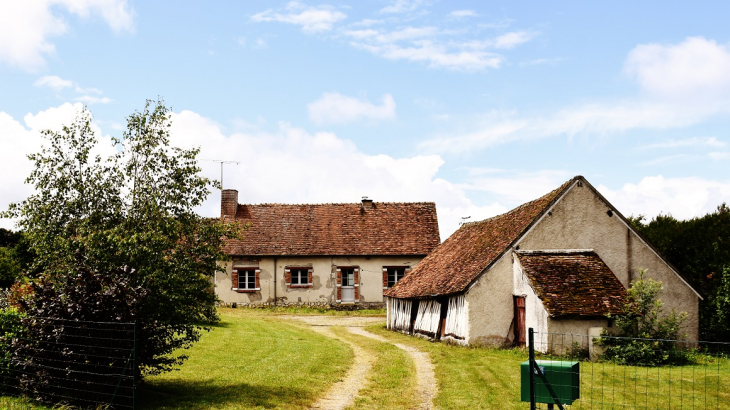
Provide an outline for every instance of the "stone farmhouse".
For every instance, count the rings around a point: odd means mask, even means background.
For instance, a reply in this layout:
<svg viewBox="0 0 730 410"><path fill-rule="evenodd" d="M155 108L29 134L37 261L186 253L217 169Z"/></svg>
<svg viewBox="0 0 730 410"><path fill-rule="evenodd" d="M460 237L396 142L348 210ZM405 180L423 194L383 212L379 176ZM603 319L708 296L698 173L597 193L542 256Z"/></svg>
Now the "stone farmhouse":
<svg viewBox="0 0 730 410"><path fill-rule="evenodd" d="M221 217L225 220L250 225L240 240L227 240L224 250L232 259L225 263L225 274L217 272L214 280L216 293L220 300L227 305L272 304L299 304L314 305L337 304L383 305L383 291L393 286L440 243L435 203L383 203L365 199L358 203L330 204L239 204L237 190L222 190Z"/></svg>
<svg viewBox="0 0 730 410"><path fill-rule="evenodd" d="M394 287L385 291L388 311L387 325L390 329L463 344L496 345L525 345L527 328L533 327L541 339L535 339L536 348L548 349L547 332L588 336L590 328L609 328L613 325L607 316L619 312L629 284L637 278L639 269L647 269L647 277L663 282L664 290L661 295L665 308L689 314L683 330L690 340L697 340L699 295L681 276L588 181L578 175L543 197L524 204L504 214L478 222L466 223L431 253Z"/></svg>

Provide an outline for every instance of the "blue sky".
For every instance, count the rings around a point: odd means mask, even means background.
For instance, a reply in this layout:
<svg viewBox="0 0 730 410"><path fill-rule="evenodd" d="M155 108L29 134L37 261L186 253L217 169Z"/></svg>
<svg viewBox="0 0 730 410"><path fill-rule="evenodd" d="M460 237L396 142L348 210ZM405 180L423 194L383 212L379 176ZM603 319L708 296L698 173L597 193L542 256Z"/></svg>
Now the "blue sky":
<svg viewBox="0 0 730 410"><path fill-rule="evenodd" d="M726 2L553 2L364 1L354 2L216 1L145 2L126 0L41 0L32 2L2 2L0 14L0 207L22 199L32 191L22 184L31 167L24 155L40 149L39 131L69 122L83 103L89 106L102 142L122 133L125 117L143 106L145 99L162 96L173 109L173 140L176 145L201 147L201 158L241 162L225 166L225 186L239 190L241 202L355 202L365 195L377 201L436 201L444 240L465 216L475 220L498 214L543 194L581 173L626 215L670 213L681 219L704 214L730 198L730 31L726 19L730 8ZM200 211L208 216L218 213L217 191ZM220 168L215 162L203 161L205 175L218 177ZM12 228L12 221L3 220L0 226Z"/></svg>

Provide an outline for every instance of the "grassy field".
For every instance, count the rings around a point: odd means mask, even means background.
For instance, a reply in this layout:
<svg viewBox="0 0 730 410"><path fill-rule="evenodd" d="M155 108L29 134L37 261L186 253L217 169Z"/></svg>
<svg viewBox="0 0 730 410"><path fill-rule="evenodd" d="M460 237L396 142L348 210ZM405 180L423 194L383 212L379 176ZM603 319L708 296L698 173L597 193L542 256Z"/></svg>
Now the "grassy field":
<svg viewBox="0 0 730 410"><path fill-rule="evenodd" d="M333 383L344 375L352 359L352 351L344 344L287 321L271 320L253 311L241 309L226 309L221 312L221 323L217 326L188 352L190 358L179 371L148 378L142 390L140 402L143 409L198 409L305 408Z"/></svg>
<svg viewBox="0 0 730 410"><path fill-rule="evenodd" d="M352 360L352 352L346 344L326 337L292 321L277 318L278 314L305 314L283 309L277 314L257 309L221 309L222 322L186 353L191 357L180 370L148 378L141 390L140 408L157 410L176 409L203 409L306 408L345 374ZM655 368L619 366L608 363L581 363L581 398L572 408L665 408L730 409L730 361L712 361L707 365ZM388 331L382 326L370 326L367 330L395 342L411 345L429 353L434 364L439 391L434 403L438 409L527 409L527 404L520 401L520 363L527 359L526 351L518 349L469 348L430 342ZM375 359L372 371L352 408L377 409L408 409L414 406L415 368L408 355L393 345L352 334L345 329L334 327L333 332L370 353ZM0 397L0 408L43 409L17 399ZM327 313L335 315L372 315L361 311Z"/></svg>
<svg viewBox="0 0 730 410"><path fill-rule="evenodd" d="M705 365L654 368L616 365L609 363L581 362L581 400L576 401L571 409L589 408L688 409L730 409L730 360L715 360ZM519 349L497 349L450 346L443 343L435 343L389 331L382 326L370 326L367 330L397 342L412 345L429 353L435 366L440 391L434 404L441 409L525 409L527 404L520 401L520 363L527 360L527 351Z"/></svg>

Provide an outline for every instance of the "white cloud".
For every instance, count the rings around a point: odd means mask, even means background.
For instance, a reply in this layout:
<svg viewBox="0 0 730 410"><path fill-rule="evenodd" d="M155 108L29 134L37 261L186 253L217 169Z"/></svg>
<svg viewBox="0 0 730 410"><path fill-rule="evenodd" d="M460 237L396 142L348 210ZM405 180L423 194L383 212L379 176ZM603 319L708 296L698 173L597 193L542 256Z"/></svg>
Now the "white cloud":
<svg viewBox="0 0 730 410"><path fill-rule="evenodd" d="M48 39L65 34L68 30L68 25L58 13L59 7L82 18L87 18L92 15L98 15L116 32L133 30L133 20L134 12L125 0L35 0L33 1L7 1L3 3L2 10L0 14L0 61L24 70L33 71L43 66L45 62L45 56L55 54L55 45Z"/></svg>
<svg viewBox="0 0 730 410"><path fill-rule="evenodd" d="M385 94L382 98L382 105L375 105L369 102L332 92L333 93L324 93L320 99L308 104L309 117L316 123L320 124L331 123L346 123L359 120L359 119L382 120L395 119L396 115L396 105L393 98L390 94Z"/></svg>
<svg viewBox="0 0 730 410"><path fill-rule="evenodd" d="M279 22L301 26L304 33L315 33L329 31L332 29L334 24L345 19L347 15L327 5L317 6L308 6L292 0L284 9L283 13L277 12L271 9L256 14L251 17L251 20L257 22Z"/></svg>
<svg viewBox="0 0 730 410"><path fill-rule="evenodd" d="M35 81L33 85L37 87L47 87L59 91L65 88L71 87L73 84L73 82L69 80L64 80L57 76L51 76L47 75L42 77Z"/></svg>
<svg viewBox="0 0 730 410"><path fill-rule="evenodd" d="M626 216L642 214L650 218L662 214L670 214L678 219L686 219L706 214L715 210L717 206L724 202L730 202L730 182L714 181L696 177L676 178L666 178L659 175L645 177L636 184L628 183L619 189L613 190L601 185L596 188L615 206Z"/></svg>
<svg viewBox="0 0 730 410"><path fill-rule="evenodd" d="M418 9L424 2L424 0L395 0L389 5L380 10L381 13L402 13L414 11Z"/></svg>
<svg viewBox="0 0 730 410"><path fill-rule="evenodd" d="M76 101L82 102L86 104L92 105L93 104L106 104L112 102L111 98L105 97L101 97L86 95L85 95L77 97L73 99Z"/></svg>
<svg viewBox="0 0 730 410"><path fill-rule="evenodd" d="M730 113L730 54L726 48L718 45L713 41L697 38L689 38L675 46L641 45L630 52L627 59L625 72L637 80L640 92L636 96L617 101L588 103L564 108L545 117L521 118L513 113L495 112L484 114L473 130L455 135L446 135L423 142L419 147L428 152L443 152L461 153L518 140L527 140L562 135L570 136L585 135L601 136L637 129L669 129L690 126L706 120L716 115Z"/></svg>
<svg viewBox="0 0 730 410"><path fill-rule="evenodd" d="M478 16L476 12L472 10L456 10L449 13L449 16L457 18L470 17Z"/></svg>
<svg viewBox="0 0 730 410"><path fill-rule="evenodd" d="M404 60L428 63L430 67L472 71L481 70L488 68L499 68L504 58L498 54L482 51L453 51L443 44L438 44L428 40L413 41L412 46L401 46L394 44L374 44L352 43L353 46L366 50L378 56L392 60Z"/></svg>
<svg viewBox="0 0 730 410"><path fill-rule="evenodd" d="M435 201L443 240L457 228L461 217L470 215L480 219L506 211L499 203L479 207L466 197L465 190L457 185L435 176L444 162L438 155L417 156L402 158L394 158L387 155L368 155L360 151L353 143L326 132L312 133L282 123L277 133L234 133L227 136L214 121L189 111L173 114L172 143L184 147L201 146L200 158L239 160L242 153L250 153L240 165L226 165L224 179L226 188L238 188L240 201L244 203L263 203L268 202L293 203L356 202L363 196L368 196L376 201ZM219 193L215 192L200 211L205 215L214 216L219 213ZM201 162L204 173L212 178L220 179L220 166L211 162Z"/></svg>
<svg viewBox="0 0 730 410"><path fill-rule="evenodd" d="M505 173L497 170L487 169L483 173L478 170L471 170L468 184L462 184L465 189L492 193L510 205L516 206L541 197L562 184L573 176L566 171L560 170L545 170L534 172L523 172L510 175L498 175Z"/></svg>
<svg viewBox="0 0 730 410"><path fill-rule="evenodd" d="M688 139L676 140L670 140L658 143L645 145L641 148L649 149L666 148L704 147L723 147L727 145L724 141L719 141L716 137L693 137Z"/></svg>
<svg viewBox="0 0 730 410"><path fill-rule="evenodd" d="M719 45L713 40L709 40L702 37L690 37L681 43L672 45L648 44L639 45L630 52L624 66L626 74L636 79L643 90L653 95L663 98L701 100L708 98L719 98L726 99L730 86L730 50L727 46Z"/></svg>
<svg viewBox="0 0 730 410"><path fill-rule="evenodd" d="M498 36L494 41L494 47L500 49L510 49L527 42L534 38L535 34L530 32L522 31L515 32L511 32Z"/></svg>
<svg viewBox="0 0 730 410"><path fill-rule="evenodd" d="M39 132L46 129L60 130L63 125L70 124L83 107L80 103L73 104L65 103L58 107L52 107L34 114L27 114L23 119L24 124L14 119L5 112L0 112L0 144L3 148L0 152L0 210L6 210L10 202L18 202L23 200L33 193L32 187L23 183L32 170L34 164L27 158L28 154L39 152L42 145L48 145ZM102 144L92 151L92 155L100 154L104 157L114 153L109 137L102 138ZM6 219L0 219L0 227L8 229L14 229L14 221ZM99 127L92 121L92 130L98 135L102 135Z"/></svg>

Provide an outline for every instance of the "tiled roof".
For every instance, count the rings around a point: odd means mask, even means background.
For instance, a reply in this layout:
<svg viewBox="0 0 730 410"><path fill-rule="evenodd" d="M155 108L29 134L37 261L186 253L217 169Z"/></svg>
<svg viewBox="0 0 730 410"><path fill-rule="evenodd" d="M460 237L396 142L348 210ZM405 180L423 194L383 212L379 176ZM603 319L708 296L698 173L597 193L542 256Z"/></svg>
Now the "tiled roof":
<svg viewBox="0 0 730 410"><path fill-rule="evenodd" d="M382 203L374 202L371 208L365 208L359 203L337 204L282 204L238 205L235 220L241 223L250 223L250 229L243 231L243 239L226 241L225 252L230 255L426 255L440 243L435 203Z"/></svg>
<svg viewBox="0 0 730 410"><path fill-rule="evenodd" d="M581 177L575 177L541 198L524 204L504 214L481 221L465 224L418 264L411 273L402 279L392 288L384 292L385 296L400 298L416 298L451 294L464 291L475 278L502 255L563 192L572 182Z"/></svg>
<svg viewBox="0 0 730 410"><path fill-rule="evenodd" d="M625 301L626 290L618 279L598 255L592 251L573 252L535 251L524 253L518 251L517 256L524 272L531 282L533 288L547 310L552 317L569 316L604 316L608 314L619 314Z"/></svg>

